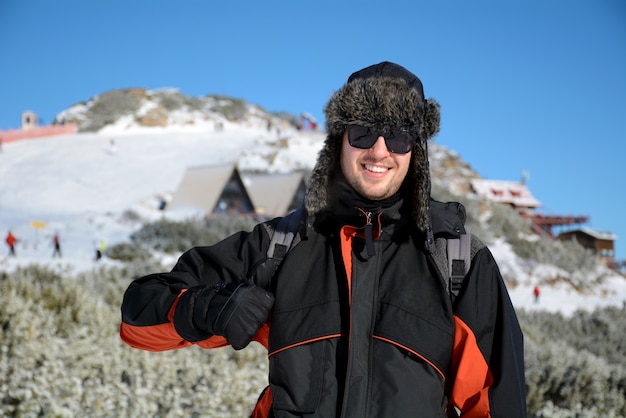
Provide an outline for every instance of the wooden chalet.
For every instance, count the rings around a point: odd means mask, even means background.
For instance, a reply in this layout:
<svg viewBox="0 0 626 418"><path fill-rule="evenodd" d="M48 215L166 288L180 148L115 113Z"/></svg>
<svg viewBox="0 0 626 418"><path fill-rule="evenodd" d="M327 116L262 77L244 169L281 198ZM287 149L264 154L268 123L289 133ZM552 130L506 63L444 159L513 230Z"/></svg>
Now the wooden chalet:
<svg viewBox="0 0 626 418"><path fill-rule="evenodd" d="M207 216L216 215L227 215L231 216L255 214L254 206L235 164L221 164L193 167L187 169L167 208L167 209L186 208L202 209Z"/></svg>
<svg viewBox="0 0 626 418"><path fill-rule="evenodd" d="M557 237L558 240L563 241L575 241L588 250L597 256L600 261L613 268L615 264L615 248L614 244L617 238L613 233L594 230L590 228L581 228L560 233Z"/></svg>

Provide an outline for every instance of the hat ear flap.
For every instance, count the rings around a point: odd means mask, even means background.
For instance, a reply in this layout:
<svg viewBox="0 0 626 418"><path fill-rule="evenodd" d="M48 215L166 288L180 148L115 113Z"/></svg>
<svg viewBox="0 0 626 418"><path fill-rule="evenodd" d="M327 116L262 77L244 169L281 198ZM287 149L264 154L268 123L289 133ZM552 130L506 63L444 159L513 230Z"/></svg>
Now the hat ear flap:
<svg viewBox="0 0 626 418"><path fill-rule="evenodd" d="M330 176L340 169L340 157L343 134L335 134L337 135L328 134L323 147L319 152L317 161L313 169L307 185L307 193L305 199L305 205L308 213L316 213L321 211L328 207L328 195Z"/></svg>
<svg viewBox="0 0 626 418"><path fill-rule="evenodd" d="M439 132L440 122L440 105L433 99L428 99L425 101L424 112L424 120L423 131L424 139L427 140L432 138Z"/></svg>
<svg viewBox="0 0 626 418"><path fill-rule="evenodd" d="M429 205L431 188L430 172L428 156L428 145L426 140L415 143L412 153L412 172L407 178L407 184L412 190L412 200L411 204L413 213L412 214L417 227L421 231L426 232L430 222Z"/></svg>

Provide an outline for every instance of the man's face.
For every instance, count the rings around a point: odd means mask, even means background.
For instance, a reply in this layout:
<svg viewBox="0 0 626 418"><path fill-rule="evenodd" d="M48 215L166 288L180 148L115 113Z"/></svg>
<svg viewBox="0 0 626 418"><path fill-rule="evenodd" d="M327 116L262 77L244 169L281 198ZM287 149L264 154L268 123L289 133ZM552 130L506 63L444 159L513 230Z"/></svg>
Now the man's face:
<svg viewBox="0 0 626 418"><path fill-rule="evenodd" d="M375 144L370 149L361 149L351 146L348 141L348 134L344 132L342 143L340 164L343 173L349 184L362 196L371 200L381 200L391 197L400 189L409 169L412 151L405 154L392 153L388 150L383 137L379 136Z"/></svg>

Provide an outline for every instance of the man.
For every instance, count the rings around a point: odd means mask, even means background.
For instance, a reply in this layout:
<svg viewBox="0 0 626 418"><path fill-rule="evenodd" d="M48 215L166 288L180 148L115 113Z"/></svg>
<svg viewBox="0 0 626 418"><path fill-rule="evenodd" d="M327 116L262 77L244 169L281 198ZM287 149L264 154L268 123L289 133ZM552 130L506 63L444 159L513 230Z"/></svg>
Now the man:
<svg viewBox="0 0 626 418"><path fill-rule="evenodd" d="M448 417L526 417L522 334L497 265L488 249L474 238L472 264L459 296L452 302L439 266L445 263L438 250L447 237L463 234L464 210L460 204L444 204L430 199L430 181L426 141L439 131L439 106L433 99L425 99L420 79L399 65L384 62L353 73L346 84L331 97L325 108L327 137L309 182L305 202L305 215L298 232L298 242L286 256L277 275L267 284L255 283L256 268L265 261L271 233L278 219L256 226L252 232L240 232L211 247L196 247L184 253L171 272L136 279L126 292L122 307L121 339L133 347L156 351L181 348L194 344L207 348L228 345L241 350L253 339L269 348L269 386L262 394L252 415L256 417Z"/></svg>
<svg viewBox="0 0 626 418"><path fill-rule="evenodd" d="M54 234L53 239L53 247L54 249L52 257L58 256L60 258L62 257L59 234L58 232Z"/></svg>
<svg viewBox="0 0 626 418"><path fill-rule="evenodd" d="M9 248L9 255L15 257L16 253L15 252L15 245L17 241L16 237L13 235L12 231L9 230L5 240Z"/></svg>

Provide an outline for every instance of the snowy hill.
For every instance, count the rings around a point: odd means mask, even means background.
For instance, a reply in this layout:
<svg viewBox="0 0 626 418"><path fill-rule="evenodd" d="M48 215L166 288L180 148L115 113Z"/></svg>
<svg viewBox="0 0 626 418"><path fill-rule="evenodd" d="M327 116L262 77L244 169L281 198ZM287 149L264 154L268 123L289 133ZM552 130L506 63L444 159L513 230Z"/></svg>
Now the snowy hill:
<svg viewBox="0 0 626 418"><path fill-rule="evenodd" d="M311 165L323 138L321 133L305 132L292 136L289 148L277 149L272 145L277 139L260 128L246 128L227 124L221 132L192 129L186 131L161 129L142 134L134 133L114 134L112 129L108 129L106 134L82 134L44 138L7 144L0 155L0 228L9 229L21 240L17 245L18 258L4 263L48 262L48 245L53 233L58 230L64 243L64 262L84 267L84 261L91 257L93 243L102 239L109 244L126 240L130 227L119 220L122 213L130 208L148 220L163 213L157 210L158 201L175 191L187 167L225 162L238 162L242 168L259 169L281 172L288 168ZM276 154L270 167L260 155L270 150ZM31 220L46 222L45 230L36 230L30 227ZM258 149L259 153L251 153L251 149Z"/></svg>
<svg viewBox="0 0 626 418"><path fill-rule="evenodd" d="M141 225L123 216L130 209L146 221L164 216L181 217L189 214L158 211L158 202L171 196L187 167L235 161L241 170L280 172L312 168L325 135L317 130L303 131L295 129L292 122L298 118L266 114L261 108L240 103L235 117L220 113L216 103L221 103L221 110L233 111L226 98L221 101L211 98L206 102L192 102L173 93L180 101L164 106L172 98L162 93L135 91L113 97L116 101L133 94L140 98L127 113L111 115L99 119L97 132L83 132L75 135L51 137L5 144L0 155L0 233L12 230L19 240L16 258L6 257L6 245L0 254L0 271L31 263L45 264L67 271L82 271L93 267L93 255L96 244L102 239L107 245L128 241L129 235ZM516 307L570 313L579 308L591 309L602 305L621 305L626 299L626 279L607 270L596 274L603 277L599 284L582 292L565 282L550 279L568 275L555 267L519 260L506 241L496 240L489 245L505 277L515 277L515 286L510 286L511 299ZM468 164L460 160L454 152L436 143L430 143L431 167L437 177L462 179L447 186L458 192L469 178L477 176ZM56 120L79 121L83 127L95 127L93 110L103 103L93 99L59 114ZM56 231L60 233L64 255L62 259L52 259L51 238ZM542 282L541 304L533 303L532 288ZM32 221L45 222L45 228L32 228ZM175 259L164 259L164 268L170 268ZM161 121L147 126L148 119ZM553 280L554 286L544 286Z"/></svg>
<svg viewBox="0 0 626 418"><path fill-rule="evenodd" d="M212 95L201 97L189 97L172 88L167 89L151 90L140 88L132 88L120 90L111 90L91 98L87 102L75 104L55 117L54 123L73 123L77 125L80 132L95 132L106 133L110 131L117 132L121 129L128 131L138 128L186 128L193 127L204 129L226 122L233 122L249 126L262 126L288 130L299 127L300 121L298 116L287 114L269 113L259 106L248 103L241 99Z"/></svg>

